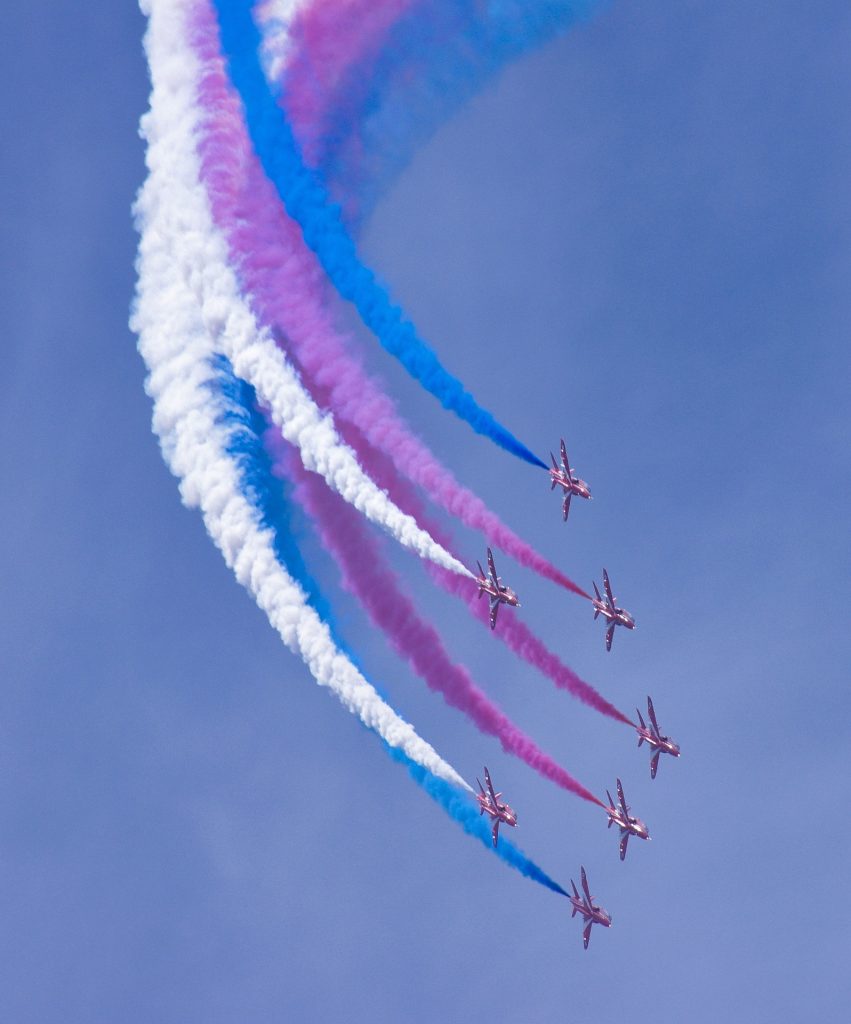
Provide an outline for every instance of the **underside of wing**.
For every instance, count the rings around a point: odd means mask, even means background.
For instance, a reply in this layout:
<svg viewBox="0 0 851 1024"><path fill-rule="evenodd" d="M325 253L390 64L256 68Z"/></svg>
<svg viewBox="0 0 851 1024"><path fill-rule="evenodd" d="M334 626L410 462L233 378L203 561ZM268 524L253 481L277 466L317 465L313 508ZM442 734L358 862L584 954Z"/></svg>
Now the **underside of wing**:
<svg viewBox="0 0 851 1024"><path fill-rule="evenodd" d="M563 504L563 522L568 520L572 492L568 491L564 499Z"/></svg>
<svg viewBox="0 0 851 1024"><path fill-rule="evenodd" d="M606 633L606 650L611 651L613 639L615 628L615 624L613 621L608 627Z"/></svg>
<svg viewBox="0 0 851 1024"><path fill-rule="evenodd" d="M591 931L593 922L589 921L586 925L583 932L583 947L587 950L589 944Z"/></svg>
<svg viewBox="0 0 851 1024"><path fill-rule="evenodd" d="M497 597L491 597L490 608L490 628L493 630L495 626L500 603Z"/></svg>
<svg viewBox="0 0 851 1024"><path fill-rule="evenodd" d="M487 557L490 579L497 592L499 591L499 579L496 573L494 560L491 549L487 548Z"/></svg>
<svg viewBox="0 0 851 1024"><path fill-rule="evenodd" d="M620 860L623 861L625 858L627 847L628 841L630 834L629 832L624 832L621 837L619 847Z"/></svg>
<svg viewBox="0 0 851 1024"><path fill-rule="evenodd" d="M629 807L626 805L624 793L620 779L616 779L617 787L617 792L621 808L625 816L628 817Z"/></svg>
<svg viewBox="0 0 851 1024"><path fill-rule="evenodd" d="M591 896L587 879L586 872L583 866L581 869L581 882L584 893L588 900L589 904L591 903Z"/></svg>
<svg viewBox="0 0 851 1024"><path fill-rule="evenodd" d="M651 775L651 779L655 779L658 767L659 760L661 752L657 750L651 759L650 765Z"/></svg>
<svg viewBox="0 0 851 1024"><path fill-rule="evenodd" d="M499 794L495 792L488 769L485 767L484 771L489 794L495 808L497 807L497 798Z"/></svg>
<svg viewBox="0 0 851 1024"><path fill-rule="evenodd" d="M615 601L606 568L603 572L604 587L607 598L613 610L615 607Z"/></svg>
<svg viewBox="0 0 851 1024"><path fill-rule="evenodd" d="M648 713L650 721L657 738L661 738L661 734L658 725L655 713L655 709L652 702L652 699L648 696L647 700L648 706Z"/></svg>

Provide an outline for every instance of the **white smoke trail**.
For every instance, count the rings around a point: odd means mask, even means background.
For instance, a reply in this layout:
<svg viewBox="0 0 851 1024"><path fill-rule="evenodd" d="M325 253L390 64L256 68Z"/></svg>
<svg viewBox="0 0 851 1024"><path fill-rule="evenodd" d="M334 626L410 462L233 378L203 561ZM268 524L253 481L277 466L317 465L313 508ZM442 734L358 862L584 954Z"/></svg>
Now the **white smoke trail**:
<svg viewBox="0 0 851 1024"><path fill-rule="evenodd" d="M181 160L172 160L171 175L158 202L170 203L181 229L170 228L171 241L184 276L192 281L205 326L212 337L215 348L230 360L237 375L252 385L286 439L299 448L304 466L320 474L344 499L418 555L460 575L473 578L468 569L419 527L412 517L402 512L361 468L353 451L339 438L330 415L322 414L266 328L259 326L247 302L242 297L236 275L228 263L226 243L214 225L207 198L199 179L199 162L194 147L196 124L193 93L192 109L185 112L181 128L191 143L180 148ZM196 58L186 40L187 22L193 5L182 0L178 7L184 21L182 33L175 39L170 52L159 58L168 74L171 87L197 89L198 75ZM175 65L181 62L193 71L178 83Z"/></svg>
<svg viewBox="0 0 851 1024"><path fill-rule="evenodd" d="M197 213L182 189L187 167L193 168L194 151L196 63L185 43L187 3L173 0L142 0L141 7L150 19L145 41L152 77L151 109L142 120L142 131L148 143L147 158L149 176L137 199L136 214L141 230L137 303L130 323L139 336L139 347L150 373L145 387L154 401L153 427L160 439L164 457L179 480L184 504L201 509L207 529L239 581L248 589L289 648L301 656L319 684L332 688L344 705L392 745L437 776L470 790L455 770L378 696L374 689L333 642L327 627L306 601L305 594L275 559L272 532L260 526L257 512L240 492L238 471L227 453L228 432L221 420L223 407L211 387L216 378L210 362L217 351L200 308L207 301L208 261L188 261L179 240L195 231L202 255L214 247L209 233L199 232ZM227 323L227 311L222 309L222 324Z"/></svg>
<svg viewBox="0 0 851 1024"><path fill-rule="evenodd" d="M262 33L263 42L261 56L265 76L270 83L280 82L289 55L291 42L290 27L300 8L304 6L308 0L260 0L254 11L254 17Z"/></svg>

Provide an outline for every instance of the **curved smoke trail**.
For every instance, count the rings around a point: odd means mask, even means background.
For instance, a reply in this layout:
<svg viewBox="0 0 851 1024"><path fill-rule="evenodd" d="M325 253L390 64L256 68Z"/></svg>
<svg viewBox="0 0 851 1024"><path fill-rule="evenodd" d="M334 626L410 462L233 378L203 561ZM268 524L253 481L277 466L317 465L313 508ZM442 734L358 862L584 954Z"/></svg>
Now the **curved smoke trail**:
<svg viewBox="0 0 851 1024"><path fill-rule="evenodd" d="M343 297L354 304L365 324L373 331L381 342L427 390L476 430L511 453L543 469L547 466L474 401L458 380L451 376L401 313L371 271L358 259L356 247L343 226L339 208L331 202L323 185L302 160L296 140L262 72L260 61L261 35L244 0L213 0L219 23L222 50L226 56L230 77L244 107L246 127L256 153L291 216L300 223L305 241L317 255L327 275Z"/></svg>
<svg viewBox="0 0 851 1024"><path fill-rule="evenodd" d="M305 158L343 205L350 224L362 221L391 180L409 160L415 147L511 60L550 39L605 5L603 0L548 0L538 3L521 0L482 3L477 0L455 0L450 4L419 0L345 0L346 25L358 26L355 31L339 31L338 5L304 4L294 11L288 35L287 61L276 64L277 75L283 82L283 103Z"/></svg>
<svg viewBox="0 0 851 1024"><path fill-rule="evenodd" d="M238 100L227 83L212 26L206 18L197 27L193 41L203 67L201 95L203 132L199 143L203 179L211 197L214 216L225 237L244 286L261 321L282 332L282 341L300 368L302 380L319 404L332 408L338 428L348 419L436 502L467 525L484 533L490 543L557 584L588 599L588 593L502 523L475 494L462 486L400 419L394 403L365 371L357 357L346 350L350 340L340 337L327 306L327 283L313 253L305 245L299 226L288 216L248 144L240 122Z"/></svg>
<svg viewBox="0 0 851 1024"><path fill-rule="evenodd" d="M201 510L207 529L240 582L250 591L284 640L303 659L319 684L328 686L368 727L382 737L391 756L405 764L416 781L469 832L488 842L482 823L477 822L466 782L386 704L334 643L328 629L281 563L286 554L279 537L263 525L264 512L250 502L257 488L245 466L251 454L246 442L244 413L228 393L236 386L226 362L216 352L200 310L200 269L182 263L176 242L183 233L195 230L198 220L185 207L201 193L181 194L181 174L193 161L194 77L198 73L181 42L186 26L184 5L166 0L142 0L142 11L150 17L145 43L152 76L151 108L141 124L147 143L148 178L134 208L140 230L138 293L132 320L149 373L145 388L154 400L153 426L160 439L164 458L179 480L183 502ZM561 894L565 891L508 841L498 848L498 856L527 876Z"/></svg>
<svg viewBox="0 0 851 1024"><path fill-rule="evenodd" d="M204 205L203 192L186 177L195 160L193 142L195 67L181 37L184 31L183 10L167 0L151 3L146 45L152 80L151 108L141 125L148 144L149 176L138 197L136 211L140 232L138 295L131 326L139 333L139 348L150 371L146 388L154 400L153 424L169 466L178 478L184 503L201 509L207 530L241 583L250 591L288 647L301 656L318 682L333 689L342 702L393 746L401 746L408 756L453 784L468 788L464 780L381 699L350 661L336 648L324 623L306 601L304 593L276 559L271 532L258 524L256 513L240 491L237 470L227 454L229 442L221 404L213 400L216 371L212 363L216 353L200 310L199 278L207 269L184 260L182 239L196 231Z"/></svg>
<svg viewBox="0 0 851 1024"><path fill-rule="evenodd" d="M504 749L562 788L586 800L602 806L596 797L524 734L476 685L465 668L452 661L436 630L420 616L410 598L404 592L379 547L359 519L327 486L317 475L306 472L292 449L285 450L271 430L265 443L275 459L275 471L292 483L294 496L316 525L324 547L334 555L342 573L344 586L361 602L373 623L383 631L399 654L406 659L431 689L442 694L448 703L462 711L484 732L498 739Z"/></svg>
<svg viewBox="0 0 851 1024"><path fill-rule="evenodd" d="M582 679L543 643L516 614L500 615L494 634L520 657L550 679L558 688L563 689L586 705L612 719L633 727L631 720L608 701L590 684ZM387 492L399 507L427 526L430 532L445 546L451 549L451 542L436 523L429 522L417 493L400 475L391 460L378 451L352 426L340 423L341 433L357 452L361 463L372 479ZM465 601L473 615L484 624L489 625L488 605L478 600L476 590L470 588L469 584L436 567L429 572L435 582L447 592Z"/></svg>
<svg viewBox="0 0 851 1024"><path fill-rule="evenodd" d="M277 481L273 476L273 465L262 440L267 423L257 406L253 388L234 377L225 359L213 360L216 371L216 386L226 401L221 419L229 428L228 450L238 465L242 481L242 489L257 512L260 522L273 533L276 555L305 592L311 605L326 621L333 639L352 661L354 656L335 636L330 610L315 581L309 572L293 539L288 504ZM403 750L384 741L384 748L391 758L406 767L412 779L469 834L477 838L501 859L520 873L557 893L565 895L564 890L548 876L515 845L503 836L497 849L492 848L490 819L482 819L479 809L466 792L429 771L406 755ZM330 494L330 490L313 474L314 479ZM348 506L339 501L340 507L350 514ZM291 462L305 472L296 458Z"/></svg>
<svg viewBox="0 0 851 1024"><path fill-rule="evenodd" d="M251 383L270 410L274 420L286 438L297 445L306 466L318 472L348 501L419 555L469 579L470 572L415 524L415 520L401 512L361 469L352 451L340 441L330 418L322 413L307 393L293 369L265 329L260 328L239 290L235 273L228 264L225 243L213 225L204 190L198 180L198 156L184 147L184 159L173 163L174 180L161 182L162 202L171 204L187 227L179 235L174 231L172 241L182 273L191 279L200 303L205 325L214 337L217 348L230 360L237 375ZM181 53L196 66L191 49L183 38L177 42ZM192 89L198 89L198 76L190 80ZM211 189L211 199L215 205L218 193ZM197 127L193 92L193 124Z"/></svg>

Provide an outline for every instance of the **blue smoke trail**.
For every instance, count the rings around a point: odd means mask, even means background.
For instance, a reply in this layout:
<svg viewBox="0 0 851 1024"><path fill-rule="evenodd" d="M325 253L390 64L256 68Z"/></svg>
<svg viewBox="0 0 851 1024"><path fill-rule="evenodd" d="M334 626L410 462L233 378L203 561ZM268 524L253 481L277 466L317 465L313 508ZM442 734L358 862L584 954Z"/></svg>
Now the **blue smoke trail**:
<svg viewBox="0 0 851 1024"><path fill-rule="evenodd" d="M357 194L357 218L362 221L390 182L410 160L413 151L436 127L495 76L506 64L588 17L605 5L606 0L542 0L533 4L525 0L460 0L438 4L425 0L415 5L392 26L378 58L368 69L356 63L335 90L336 99L324 128L318 169L326 182ZM346 141L358 132L360 140L355 160L346 160Z"/></svg>
<svg viewBox="0 0 851 1024"><path fill-rule="evenodd" d="M556 893L567 896L565 891L522 852L518 847L501 835L497 849L492 846L490 821L483 818L468 796L444 780L439 778L408 758L400 749L384 744L388 754L399 763L405 764L412 779L455 819L468 834L478 838L490 850L494 851L501 859L527 877Z"/></svg>
<svg viewBox="0 0 851 1024"><path fill-rule="evenodd" d="M259 56L261 37L251 15L251 0L212 0L219 19L221 47L227 61L230 78L241 99L245 113L247 129L257 156L291 217L300 224L306 244L317 255L326 273L342 296L354 304L365 324L374 332L386 350L396 357L415 379L471 427L511 453L544 470L548 467L479 405L456 378L450 375L394 304L371 270L359 260L354 242L346 232L338 205L333 204L318 176L305 166L291 129L265 79Z"/></svg>
<svg viewBox="0 0 851 1024"><path fill-rule="evenodd" d="M304 562L292 533L290 507L281 481L273 475L272 462L263 445L262 438L268 424L257 406L254 389L234 375L230 362L225 357L217 356L212 363L217 378L214 386L223 401L219 420L228 430L229 440L227 451L236 461L243 495L257 512L261 524L273 531L275 553L280 563L304 590L310 603L326 622L334 635L330 608ZM411 778L469 834L478 837L488 849L492 849L490 826L479 814L478 808L465 793L408 758L402 750L381 741L389 757L406 767ZM501 837L496 853L501 859L527 877L562 895L568 895L515 845ZM354 662L351 651L334 636L335 643Z"/></svg>

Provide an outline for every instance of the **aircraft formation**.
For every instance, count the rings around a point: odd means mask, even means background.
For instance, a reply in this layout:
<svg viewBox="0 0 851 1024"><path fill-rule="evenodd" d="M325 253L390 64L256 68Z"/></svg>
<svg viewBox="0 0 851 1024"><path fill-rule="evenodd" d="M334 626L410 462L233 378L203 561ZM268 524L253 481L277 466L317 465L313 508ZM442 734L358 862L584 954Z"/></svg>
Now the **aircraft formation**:
<svg viewBox="0 0 851 1024"><path fill-rule="evenodd" d="M645 840L651 839L649 829L642 820L631 814L625 798L622 782L619 777L616 781L617 800L606 790L609 805L604 807L607 817L607 829L616 824L619 834L619 858L624 861L630 836ZM635 619L627 610L617 604L607 570L603 568L603 594L594 580L593 586L595 597L591 598L595 620L601 615L606 623L605 642L607 652L611 650L616 626L631 630L636 628ZM490 603L489 623L491 630L495 630L500 605L515 608L521 606L516 592L504 584L496 569L492 550L487 548L487 573L479 562L476 580L479 598L486 594ZM652 699L647 696L647 723L637 708L638 724L632 723L637 732L639 748L646 742L652 753L650 763L651 779L655 780L661 755L666 754L679 759L680 747L673 739L661 733ZM572 497L591 498L590 487L574 473L569 462L565 443L562 438L560 445L561 466L551 452L552 469L548 469L552 490L560 486L563 495L562 520L567 521ZM497 848L500 824L515 828L519 819L512 807L500 800L502 793L495 791L489 770L484 767L485 786L477 779L479 787L477 798L481 815L487 814L492 820L492 843ZM594 903L589 890L586 872L583 865L581 871L582 896L571 879L573 895L567 894L572 906L572 917L580 913L584 922L583 945L587 950L593 923L609 928L613 920L608 912Z"/></svg>

